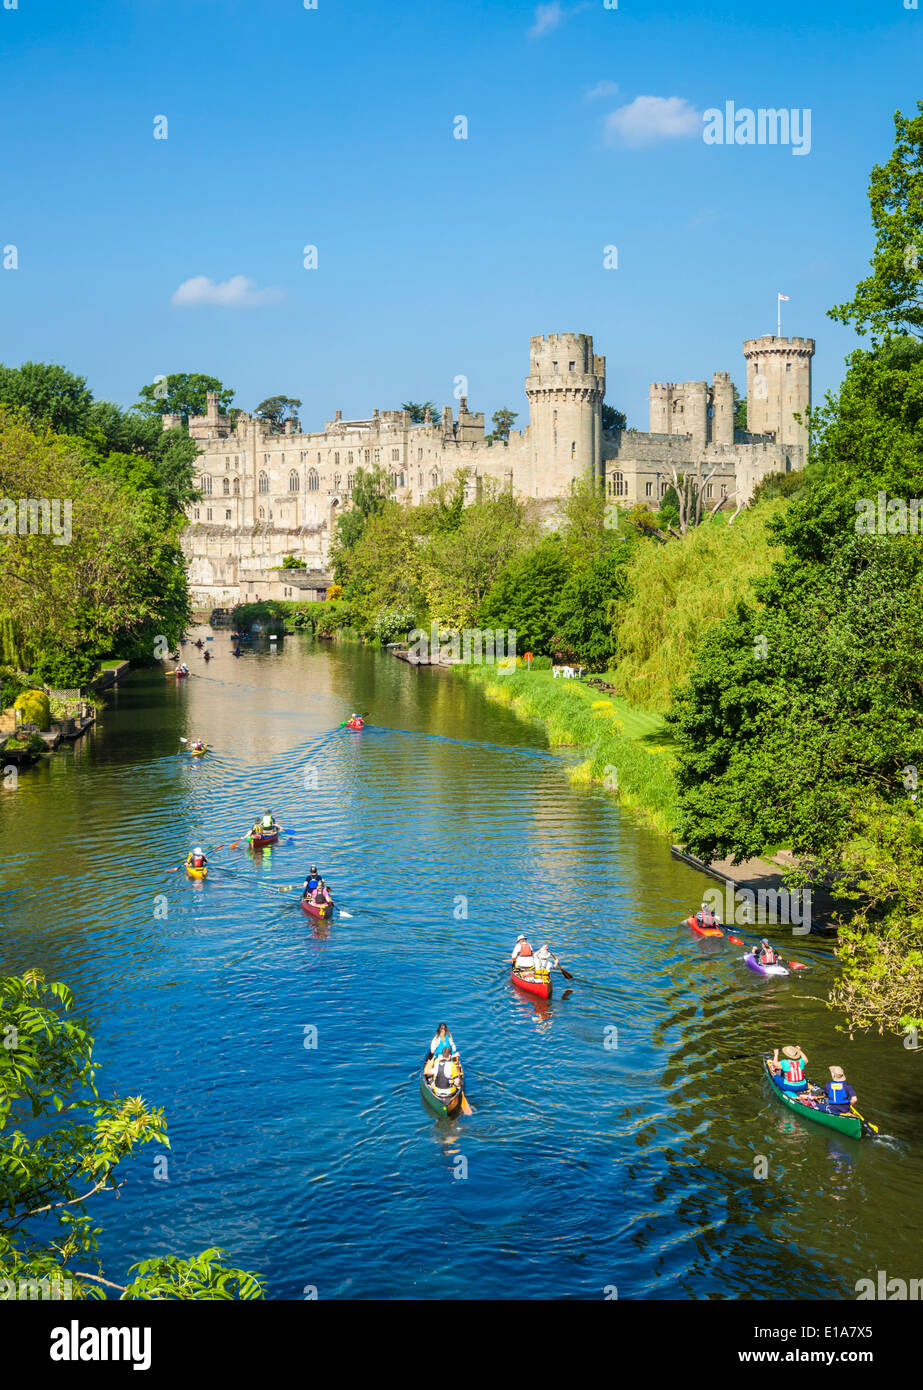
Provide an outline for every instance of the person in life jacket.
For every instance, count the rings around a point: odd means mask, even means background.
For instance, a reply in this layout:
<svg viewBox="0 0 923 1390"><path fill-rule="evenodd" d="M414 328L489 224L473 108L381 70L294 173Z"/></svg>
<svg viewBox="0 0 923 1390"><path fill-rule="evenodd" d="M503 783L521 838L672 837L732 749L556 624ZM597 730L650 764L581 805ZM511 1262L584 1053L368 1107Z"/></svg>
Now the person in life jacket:
<svg viewBox="0 0 923 1390"><path fill-rule="evenodd" d="M266 812L262 819L261 827L264 834L272 833L277 827L271 812Z"/></svg>
<svg viewBox="0 0 923 1390"><path fill-rule="evenodd" d="M539 949L534 958L534 969L537 974L548 975L553 967L559 967L559 962L556 956L550 950L546 942Z"/></svg>
<svg viewBox="0 0 923 1390"><path fill-rule="evenodd" d="M204 751L205 746L203 741L199 740L195 740L192 744L191 749L195 752L199 752Z"/></svg>
<svg viewBox="0 0 923 1390"><path fill-rule="evenodd" d="M761 965L773 965L778 963L778 958L772 947L767 939L762 939L760 943L760 948L756 958Z"/></svg>
<svg viewBox="0 0 923 1390"><path fill-rule="evenodd" d="M318 870L316 865L312 865L303 885L303 898L308 898L313 895L320 881Z"/></svg>
<svg viewBox="0 0 923 1390"><path fill-rule="evenodd" d="M319 879L313 891L312 901L317 905L332 904L333 900L323 879Z"/></svg>
<svg viewBox="0 0 923 1390"><path fill-rule="evenodd" d="M190 852L187 861L192 867L198 869L206 866L207 861L201 848L197 847Z"/></svg>
<svg viewBox="0 0 923 1390"><path fill-rule="evenodd" d="M775 1083L784 1091L794 1093L802 1092L808 1089L808 1083L804 1070L809 1060L800 1047L796 1045L787 1045L782 1048L783 1055L780 1060L778 1047L774 1052L771 1065Z"/></svg>
<svg viewBox="0 0 923 1390"><path fill-rule="evenodd" d="M511 957L511 964L513 968L522 971L531 971L534 966L533 949L526 936L520 935L515 943Z"/></svg>
<svg viewBox="0 0 923 1390"><path fill-rule="evenodd" d="M453 1057L452 1050L447 1044L437 1059L433 1071L433 1082L434 1090L440 1094L450 1094L456 1087L459 1074L459 1066Z"/></svg>
<svg viewBox="0 0 923 1390"><path fill-rule="evenodd" d="M825 1109L830 1113L837 1114L848 1113L857 1102L857 1095L854 1089L847 1081L843 1069L833 1064L829 1069L831 1080L825 1084L823 1088L826 1099Z"/></svg>
<svg viewBox="0 0 923 1390"><path fill-rule="evenodd" d="M445 1023L440 1023L431 1042L428 1054L428 1060L441 1055L447 1045L450 1049L453 1055L457 1057L457 1050L452 1036Z"/></svg>
<svg viewBox="0 0 923 1390"><path fill-rule="evenodd" d="M708 928L715 928L720 926L720 917L718 913L710 909L707 903L703 901L699 910L696 915L696 920L701 927Z"/></svg>

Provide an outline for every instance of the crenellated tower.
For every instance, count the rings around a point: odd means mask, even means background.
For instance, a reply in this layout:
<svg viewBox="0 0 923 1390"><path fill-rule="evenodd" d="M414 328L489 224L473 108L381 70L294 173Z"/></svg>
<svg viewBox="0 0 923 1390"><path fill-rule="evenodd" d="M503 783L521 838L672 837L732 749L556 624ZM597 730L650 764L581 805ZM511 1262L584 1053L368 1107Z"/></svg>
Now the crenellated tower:
<svg viewBox="0 0 923 1390"><path fill-rule="evenodd" d="M815 340L797 337L789 339L771 335L744 341L743 350L747 365L747 431L754 434L774 433L776 443L785 446L801 446L807 451L810 438L805 416L811 405L811 362L815 349ZM793 418L796 412L802 416L800 423Z"/></svg>
<svg viewBox="0 0 923 1390"><path fill-rule="evenodd" d="M530 337L530 374L526 377L525 387L530 407L530 492L533 497L561 497L567 495L572 481L591 471L596 478L602 477L602 448L601 407L605 392L605 357L594 355L592 336L566 333Z"/></svg>

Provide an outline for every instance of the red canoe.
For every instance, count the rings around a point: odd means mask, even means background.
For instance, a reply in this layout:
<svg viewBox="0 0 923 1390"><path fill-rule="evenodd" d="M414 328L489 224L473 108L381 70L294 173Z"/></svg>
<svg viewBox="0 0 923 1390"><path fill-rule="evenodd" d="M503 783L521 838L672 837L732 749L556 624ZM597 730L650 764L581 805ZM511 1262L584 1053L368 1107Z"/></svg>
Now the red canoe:
<svg viewBox="0 0 923 1390"><path fill-rule="evenodd" d="M301 904L302 910L307 914L320 919L325 919L331 917L334 906L333 903L316 904L302 899Z"/></svg>
<svg viewBox="0 0 923 1390"><path fill-rule="evenodd" d="M525 993L544 999L550 999L552 995L552 983L550 977L541 977L537 979L530 974L523 974L513 969L511 973L511 980L514 985Z"/></svg>
<svg viewBox="0 0 923 1390"><path fill-rule="evenodd" d="M347 721L346 727L352 730L361 730L364 726L364 722L360 720L358 721Z"/></svg>
<svg viewBox="0 0 923 1390"><path fill-rule="evenodd" d="M256 849L260 849L276 842L278 838L279 833L278 828L264 836L255 837L251 834L248 838L251 848Z"/></svg>
<svg viewBox="0 0 923 1390"><path fill-rule="evenodd" d="M688 924L697 935L701 937L724 937L723 931L716 927L712 928L707 928L699 924L694 914L688 918Z"/></svg>

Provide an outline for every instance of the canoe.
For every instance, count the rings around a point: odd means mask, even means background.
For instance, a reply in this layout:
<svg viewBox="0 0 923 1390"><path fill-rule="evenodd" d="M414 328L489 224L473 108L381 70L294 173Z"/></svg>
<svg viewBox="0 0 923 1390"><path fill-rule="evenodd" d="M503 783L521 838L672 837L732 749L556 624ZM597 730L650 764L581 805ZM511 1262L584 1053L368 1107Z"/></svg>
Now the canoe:
<svg viewBox="0 0 923 1390"><path fill-rule="evenodd" d="M320 919L325 919L331 917L333 912L334 904L330 903L318 904L301 899L301 904L302 910L307 914Z"/></svg>
<svg viewBox="0 0 923 1390"><path fill-rule="evenodd" d="M712 928L707 928L699 924L694 914L690 916L687 920L692 930L700 937L723 937L723 931L716 927Z"/></svg>
<svg viewBox="0 0 923 1390"><path fill-rule="evenodd" d="M445 1117L450 1117L456 1114L460 1110L464 1084L464 1075L459 1061L459 1068L460 1075L457 1080L456 1087L448 1097L437 1096L424 1073L428 1057L424 1062L420 1075L420 1089L424 1099L435 1112Z"/></svg>
<svg viewBox="0 0 923 1390"><path fill-rule="evenodd" d="M173 673L177 679L181 679L185 678L189 675L189 671L181 671L177 670Z"/></svg>
<svg viewBox="0 0 923 1390"><path fill-rule="evenodd" d="M277 841L279 834L279 830L278 829L258 837L253 837L251 833L247 838L252 848L259 849L272 844Z"/></svg>
<svg viewBox="0 0 923 1390"><path fill-rule="evenodd" d="M524 992L542 999L550 999L552 995L552 982L550 976L541 975L536 977L533 972L524 973L512 968L511 973L511 981L518 988Z"/></svg>
<svg viewBox="0 0 923 1390"><path fill-rule="evenodd" d="M364 722L360 720L361 721L347 721L345 726L349 729L354 730L361 730L364 726Z"/></svg>
<svg viewBox="0 0 923 1390"><path fill-rule="evenodd" d="M769 1080L771 1088L778 1099L787 1109L794 1112L801 1118L807 1119L852 1138L860 1139L864 1131L862 1121L853 1114L831 1114L800 1102L794 1095L785 1093L773 1082L769 1064L772 1054L766 1052L763 1056L764 1072Z"/></svg>
<svg viewBox="0 0 923 1390"><path fill-rule="evenodd" d="M208 751L208 747L207 743L202 749L196 750L191 748L188 750L190 756L195 757L201 756Z"/></svg>
<svg viewBox="0 0 923 1390"><path fill-rule="evenodd" d="M197 869L187 862L185 867L188 876L194 879L203 880L207 877L207 865Z"/></svg>
<svg viewBox="0 0 923 1390"><path fill-rule="evenodd" d="M750 969L759 974L765 976L786 976L790 973L787 968L779 964L769 965L763 965L756 958L755 953L751 952L744 955L743 960Z"/></svg>

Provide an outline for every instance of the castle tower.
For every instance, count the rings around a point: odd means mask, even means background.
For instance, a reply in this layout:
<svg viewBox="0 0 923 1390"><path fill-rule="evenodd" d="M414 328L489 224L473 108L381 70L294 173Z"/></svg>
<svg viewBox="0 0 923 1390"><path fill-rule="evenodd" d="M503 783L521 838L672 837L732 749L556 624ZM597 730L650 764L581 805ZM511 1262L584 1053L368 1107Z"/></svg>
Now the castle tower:
<svg viewBox="0 0 923 1390"><path fill-rule="evenodd" d="M734 391L729 372L714 372L713 377L713 385L711 394L709 442L721 445L732 445L734 441Z"/></svg>
<svg viewBox="0 0 923 1390"><path fill-rule="evenodd" d="M561 497L569 492L571 482L591 471L596 478L602 478L601 407L605 391L605 357L594 355L592 336L581 334L554 334L530 337L530 373L524 382L530 407L529 439L530 443L531 494L537 497Z"/></svg>
<svg viewBox="0 0 923 1390"><path fill-rule="evenodd" d="M748 432L759 434L773 432L777 443L787 446L801 446L807 450L810 436L804 414L811 406L811 362L815 349L815 340L796 337L789 340L772 335L744 341L743 350L747 365ZM793 418L795 413L803 415L800 423Z"/></svg>

